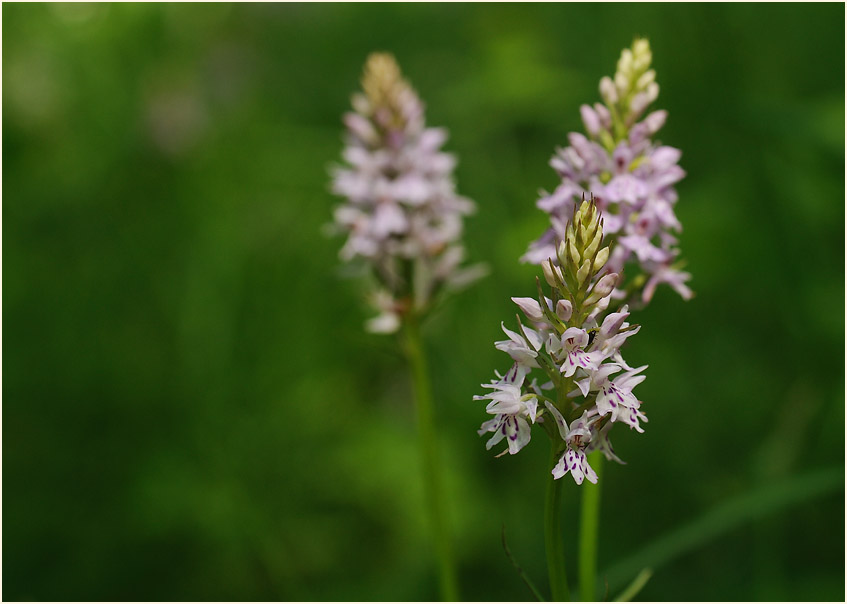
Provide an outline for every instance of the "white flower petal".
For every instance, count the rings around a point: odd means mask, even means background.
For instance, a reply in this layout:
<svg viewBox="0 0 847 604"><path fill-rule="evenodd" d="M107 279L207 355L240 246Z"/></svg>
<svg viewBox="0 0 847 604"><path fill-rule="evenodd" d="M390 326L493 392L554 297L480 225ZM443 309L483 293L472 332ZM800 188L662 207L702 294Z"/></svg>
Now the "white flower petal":
<svg viewBox="0 0 847 604"><path fill-rule="evenodd" d="M548 401L545 401L545 407L549 410L555 421L557 425L560 435L564 441L567 439L568 430L568 426L564 418L557 408Z"/></svg>
<svg viewBox="0 0 847 604"><path fill-rule="evenodd" d="M486 449L489 450L503 439L506 435L506 430L505 421L502 420L502 418L498 418L500 422L493 436L487 441L486 445Z"/></svg>
<svg viewBox="0 0 847 604"><path fill-rule="evenodd" d="M524 419L520 417L511 416L506 418L504 424L505 430L505 434L508 440L509 453L513 455L519 452L530 440L530 427Z"/></svg>
<svg viewBox="0 0 847 604"><path fill-rule="evenodd" d="M563 477L569 470L565 457L567 455L563 455L552 471L554 479L559 479Z"/></svg>
<svg viewBox="0 0 847 604"><path fill-rule="evenodd" d="M583 464L576 453L572 449L568 449L565 457L568 468L577 485L581 485L585 476L583 469Z"/></svg>
<svg viewBox="0 0 847 604"><path fill-rule="evenodd" d="M529 341L529 343L534 351L537 351L541 349L543 342L541 337L538 332L534 330L527 327L522 327L523 331Z"/></svg>
<svg viewBox="0 0 847 604"><path fill-rule="evenodd" d="M524 402L526 408L527 414L531 422L535 423L536 419L538 403L537 399L534 397Z"/></svg>
<svg viewBox="0 0 847 604"><path fill-rule="evenodd" d="M477 431L480 436L486 433L496 431L498 427L501 420L500 418L494 418L483 423Z"/></svg>

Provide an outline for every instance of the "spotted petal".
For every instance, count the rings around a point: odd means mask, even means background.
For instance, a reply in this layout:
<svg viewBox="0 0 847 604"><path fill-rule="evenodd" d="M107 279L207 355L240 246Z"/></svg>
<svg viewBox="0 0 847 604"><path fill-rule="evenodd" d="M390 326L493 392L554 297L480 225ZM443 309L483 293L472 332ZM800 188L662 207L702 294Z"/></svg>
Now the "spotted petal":
<svg viewBox="0 0 847 604"><path fill-rule="evenodd" d="M511 416L506 418L504 424L508 441L508 445L509 453L513 455L519 452L525 445L529 443L531 436L531 432L530 427L522 417Z"/></svg>

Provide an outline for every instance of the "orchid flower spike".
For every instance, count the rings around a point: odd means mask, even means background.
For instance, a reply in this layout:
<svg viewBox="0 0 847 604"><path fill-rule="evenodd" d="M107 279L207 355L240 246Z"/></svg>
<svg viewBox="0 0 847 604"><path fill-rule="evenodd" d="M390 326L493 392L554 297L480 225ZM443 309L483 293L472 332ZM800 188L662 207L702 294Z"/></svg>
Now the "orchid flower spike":
<svg viewBox="0 0 847 604"><path fill-rule="evenodd" d="M580 199L591 192L598 208L603 213L605 237L618 244L608 259L609 271L622 275L625 267L634 266L627 281L617 284L614 300L644 304L650 301L657 286L662 283L668 284L686 300L694 295L686 283L692 277L681 269L676 233L681 232L682 227L673 210L678 198L674 185L685 176L685 171L677 165L682 153L653 139L666 120L668 113L660 109L646 114L647 107L657 99L659 91L655 71L651 68L652 54L647 39L637 39L631 48L622 51L614 78L604 77L600 83L600 93L604 102L581 106L581 115L587 134L570 133L568 147L558 150L550 162L563 181L552 193L543 192L537 206L551 216L551 227L529 247L523 261L543 265L554 256L559 243L564 240L569 218Z"/></svg>
<svg viewBox="0 0 847 604"><path fill-rule="evenodd" d="M486 446L491 449L505 439L507 447L501 454L516 454L530 442L533 426L540 425L552 440L558 461L551 471L556 480L569 473L576 483L597 482L598 476L588 463L587 454L594 450L602 451L606 458L620 462L608 439L612 424L621 423L641 433L647 419L633 390L645 378L642 373L646 366L632 369L622 357L621 346L641 328L628 322L629 312L627 305L617 312L607 312L609 301L619 280L618 273L610 271L607 262L615 250L603 245L604 221L594 198L575 207L554 256L541 266L550 291L545 293L540 278L536 280L537 298L523 297L511 298L525 317L526 324L519 318L517 331L501 327L509 339L496 342L495 347L509 355L513 364L506 374L483 386L492 392L473 398L489 401L485 410L494 417L482 424L478 434L493 433Z"/></svg>
<svg viewBox="0 0 847 604"><path fill-rule="evenodd" d="M353 112L345 114L346 146L343 152L344 165L332 168L332 191L345 199L335 211L333 230L346 235L347 239L340 253L342 260L363 264L371 270L377 284L372 293L373 304L379 315L367 323L369 331L390 333L400 328L403 316L410 312L423 314L443 291L463 286L485 273L482 267L461 268L465 253L461 242L463 218L475 210L473 202L456 194L453 176L456 158L440 150L447 138L446 129L425 127L424 104L402 74L393 55L375 52L368 57L361 82L363 92L352 97Z"/></svg>

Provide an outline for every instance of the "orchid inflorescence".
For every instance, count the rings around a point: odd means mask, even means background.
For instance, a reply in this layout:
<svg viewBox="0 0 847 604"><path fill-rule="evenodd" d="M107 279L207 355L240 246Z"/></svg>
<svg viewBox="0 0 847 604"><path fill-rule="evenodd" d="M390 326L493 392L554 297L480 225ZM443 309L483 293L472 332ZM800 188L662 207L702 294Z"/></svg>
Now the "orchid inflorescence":
<svg viewBox="0 0 847 604"><path fill-rule="evenodd" d="M582 196L592 193L598 208L603 212L606 237L618 243L608 262L609 270L621 274L627 263L636 263L640 269L625 283L619 283L612 298L641 304L649 302L660 282L669 284L686 300L693 295L686 283L691 275L680 270L675 232L681 232L681 225L673 210L678 198L674 185L686 175L677 163L681 155L679 150L652 140L666 120L667 112L659 109L644 116L647 107L657 98L659 90L651 64L652 54L647 40L639 39L621 54L614 78L604 77L600 83L600 92L604 102L581 106L581 115L588 136L574 132L568 135L569 147L558 149L550 164L563 180L552 193L543 192L536 205L549 214L552 225L529 249L523 257L524 261L539 265L555 255L556 247L564 237L570 215Z"/></svg>
<svg viewBox="0 0 847 604"><path fill-rule="evenodd" d="M493 390L489 394L473 397L477 400L489 400L486 410L495 417L481 425L480 434L493 433L487 444L489 449L505 439L508 447L502 453L516 454L530 441L532 424L540 424L552 440L558 461L551 473L558 479L570 472L578 485L585 479L597 483L597 475L587 462L586 454L594 450L601 450L606 457L622 463L615 454L608 436L613 423L621 422L642 433L640 422L648 420L640 410L641 403L631 390L646 377L640 373L647 367L631 368L621 356L620 347L641 328L626 322L629 315L626 305L618 312L606 313L610 299L620 275L609 270L608 263L614 252L613 246L603 247L603 220L595 200L583 201L573 213L554 255L542 264L545 281L551 289L549 298L536 276L538 298L512 298L527 319L528 326L518 317L518 333L502 327L509 339L498 342L494 346L510 355L514 363L507 373L484 387ZM543 374L542 382L530 375L535 369Z"/></svg>
<svg viewBox="0 0 847 604"><path fill-rule="evenodd" d="M393 55L373 52L368 58L362 80L363 93L354 94L352 101L354 111L346 114L347 144L342 155L348 166L334 168L332 190L347 200L334 213L335 229L349 236L339 255L346 261L360 260L371 268L379 285L372 294L372 302L380 314L366 324L372 332L390 333L399 329L404 315L409 312L424 313L444 289L463 285L480 274L480 268L460 269L465 253L460 241L464 216L474 211L474 203L456 193L452 175L456 162L455 157L440 150L447 137L446 129L425 127L424 107L416 92L403 77Z"/></svg>

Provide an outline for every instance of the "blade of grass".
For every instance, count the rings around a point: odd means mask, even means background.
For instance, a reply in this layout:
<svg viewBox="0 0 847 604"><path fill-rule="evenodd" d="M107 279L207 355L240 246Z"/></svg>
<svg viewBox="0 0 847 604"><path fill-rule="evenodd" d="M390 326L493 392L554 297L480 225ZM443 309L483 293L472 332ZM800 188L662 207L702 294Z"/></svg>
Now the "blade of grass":
<svg viewBox="0 0 847 604"><path fill-rule="evenodd" d="M652 569L646 568L639 573L628 587L613 601L618 602L630 602L641 590L649 580L652 575Z"/></svg>
<svg viewBox="0 0 847 604"><path fill-rule="evenodd" d="M655 570L677 557L695 549L744 523L810 500L816 497L843 489L844 483L844 467L838 467L819 470L778 482L760 486L716 506L694 521L669 533L609 568L604 574L613 590L620 589L627 579L645 567Z"/></svg>

